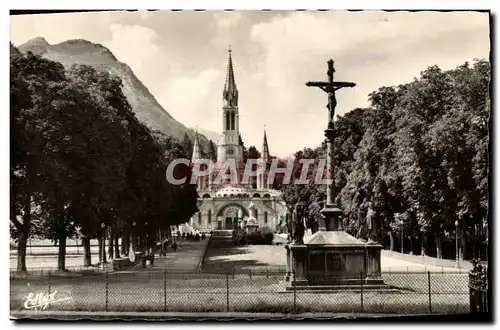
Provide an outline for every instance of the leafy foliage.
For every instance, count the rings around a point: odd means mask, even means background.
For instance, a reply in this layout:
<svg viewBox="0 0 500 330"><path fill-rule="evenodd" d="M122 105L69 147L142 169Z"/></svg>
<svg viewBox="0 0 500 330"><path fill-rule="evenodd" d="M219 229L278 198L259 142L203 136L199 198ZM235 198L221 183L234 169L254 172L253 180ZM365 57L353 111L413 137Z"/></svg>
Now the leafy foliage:
<svg viewBox="0 0 500 330"><path fill-rule="evenodd" d="M196 204L197 198L195 187L189 184L190 168L180 166L179 171L188 177L187 185L175 186L167 182L165 172L169 163L175 158L187 158L190 152L180 143L171 137L157 132L152 132L136 118L122 90L122 83L120 79L86 65L74 66L67 70L59 63L47 60L29 53L25 55L14 53L11 57L11 160L10 164L11 186L11 229L14 237L18 238L18 270L26 272L25 255L27 236L34 235L59 241L59 269L65 270L65 239L75 234L91 237L101 236L103 223L112 233L129 230L133 226L139 235L154 235L158 229L167 229L171 226L186 222L197 210Z"/></svg>
<svg viewBox="0 0 500 330"><path fill-rule="evenodd" d="M394 87L383 87L369 95L370 107L366 109L356 109L338 118L335 124L335 179L337 195L336 200L343 210L343 227L359 238L367 238L366 221L368 210L372 209L372 220L380 230L377 234L382 243L386 234L404 231L405 238L422 241L421 253L426 255L427 237L434 237L437 257L441 256L441 242L443 235L454 233L457 219L464 258L467 251L465 244L472 236L486 235L483 229L487 223L488 209L488 162L490 98L489 94L490 66L486 60L476 60L473 65L466 63L453 70L443 71L434 66L422 72L419 78L407 84ZM298 203L308 203L310 210L318 210L324 197L324 185L295 185L281 186L285 200L291 209ZM317 160L326 156L326 141L316 149L305 148L295 154L296 169L292 177L297 178L302 168L299 163L301 159L308 158ZM318 218L310 213L308 227L312 227ZM307 175L311 179L316 168Z"/></svg>

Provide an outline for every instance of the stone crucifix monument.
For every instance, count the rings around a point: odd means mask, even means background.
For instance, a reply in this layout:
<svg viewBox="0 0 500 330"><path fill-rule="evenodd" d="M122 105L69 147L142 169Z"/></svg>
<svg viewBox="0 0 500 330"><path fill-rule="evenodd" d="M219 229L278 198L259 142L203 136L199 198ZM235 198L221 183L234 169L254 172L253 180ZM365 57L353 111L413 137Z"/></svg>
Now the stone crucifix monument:
<svg viewBox="0 0 500 330"><path fill-rule="evenodd" d="M287 250L287 275L285 280L290 281L290 286L286 286L288 290L319 290L351 290L358 289L362 282L364 290L379 290L385 287L381 277L380 252L383 247L375 242L367 243L357 239L341 229L340 222L341 210L335 202L335 198L337 193L334 180L335 174L334 143L334 123L335 109L337 104L335 92L345 87L354 87L355 83L334 81L333 75L335 71L333 60L328 60L327 82L307 82L306 87L317 87L328 94L328 121L325 133L327 140L327 170L328 178L326 202L324 207L321 211L323 218L316 233L304 239L295 239L285 246Z"/></svg>

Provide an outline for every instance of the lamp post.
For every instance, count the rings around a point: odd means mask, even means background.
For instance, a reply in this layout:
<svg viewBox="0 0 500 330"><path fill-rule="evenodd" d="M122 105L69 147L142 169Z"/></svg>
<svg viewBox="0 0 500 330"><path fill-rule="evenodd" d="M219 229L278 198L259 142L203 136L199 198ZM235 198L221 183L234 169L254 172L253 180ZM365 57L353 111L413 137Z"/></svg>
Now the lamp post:
<svg viewBox="0 0 500 330"><path fill-rule="evenodd" d="M137 243L136 230L136 224L135 220L132 224L133 229L132 230L132 249L134 252L135 253Z"/></svg>
<svg viewBox="0 0 500 330"><path fill-rule="evenodd" d="M402 219L400 220L401 230L401 253L404 253L404 223Z"/></svg>
<svg viewBox="0 0 500 330"><path fill-rule="evenodd" d="M457 267L460 268L459 253L458 235L458 227L459 223L457 219L455 222L455 236L456 254L456 259Z"/></svg>
<svg viewBox="0 0 500 330"><path fill-rule="evenodd" d="M105 241L106 237L106 226L104 222L101 223L102 233L102 244L101 249L102 247L102 253L101 257L102 257L101 263L104 265L106 262L106 253L105 249L106 245Z"/></svg>
<svg viewBox="0 0 500 330"><path fill-rule="evenodd" d="M485 229L484 231L486 235L486 239L485 242L486 242L485 261L489 262L488 261L488 238L489 240L488 233L488 226L487 222L484 222L483 224L483 228Z"/></svg>
<svg viewBox="0 0 500 330"><path fill-rule="evenodd" d="M145 225L145 248L146 254L149 253L148 246L148 234L147 227L148 223L146 220Z"/></svg>

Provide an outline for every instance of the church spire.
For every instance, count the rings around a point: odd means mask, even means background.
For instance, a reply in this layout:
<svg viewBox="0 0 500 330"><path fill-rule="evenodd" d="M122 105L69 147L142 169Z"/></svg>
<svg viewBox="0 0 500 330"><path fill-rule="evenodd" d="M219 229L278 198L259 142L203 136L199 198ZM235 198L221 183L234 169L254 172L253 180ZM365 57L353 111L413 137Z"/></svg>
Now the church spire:
<svg viewBox="0 0 500 330"><path fill-rule="evenodd" d="M268 144L267 139L266 131L266 127L264 124L264 135L263 142L262 155L261 157L264 161L268 162L269 161L271 157L270 156Z"/></svg>
<svg viewBox="0 0 500 330"><path fill-rule="evenodd" d="M229 54L227 70L225 83L223 93L224 106L229 107L238 107L238 92L237 87L235 81L233 68L232 57L232 51L230 47L228 51Z"/></svg>
<svg viewBox="0 0 500 330"><path fill-rule="evenodd" d="M201 149L199 139L198 130L196 126L195 137L195 139L193 147L192 162L193 163L202 158L201 155Z"/></svg>

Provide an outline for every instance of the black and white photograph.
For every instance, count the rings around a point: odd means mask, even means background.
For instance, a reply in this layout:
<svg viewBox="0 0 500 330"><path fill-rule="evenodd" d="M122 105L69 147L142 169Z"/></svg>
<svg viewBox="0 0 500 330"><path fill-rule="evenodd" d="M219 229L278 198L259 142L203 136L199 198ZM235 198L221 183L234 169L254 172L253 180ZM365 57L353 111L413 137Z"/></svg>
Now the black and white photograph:
<svg viewBox="0 0 500 330"><path fill-rule="evenodd" d="M492 12L485 10L410 11L406 10L99 10L49 12L10 11L10 94L9 287L10 320L214 320L385 319L410 317L414 320L444 317L451 321L462 318L485 322L493 320L490 260L492 256L492 131Z"/></svg>

